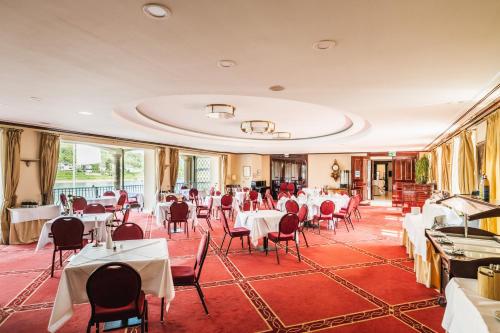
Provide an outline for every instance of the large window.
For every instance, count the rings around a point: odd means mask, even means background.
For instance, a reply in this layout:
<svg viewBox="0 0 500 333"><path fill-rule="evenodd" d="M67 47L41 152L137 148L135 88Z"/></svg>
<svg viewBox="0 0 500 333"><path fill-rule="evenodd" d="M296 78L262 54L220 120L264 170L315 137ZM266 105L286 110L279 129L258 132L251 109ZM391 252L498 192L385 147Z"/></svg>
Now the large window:
<svg viewBox="0 0 500 333"><path fill-rule="evenodd" d="M176 185L176 192L183 186L190 188L196 188L201 191L207 191L212 187L218 188L219 176L219 165L218 158L210 156L204 156L184 154L179 154L179 162L178 175Z"/></svg>
<svg viewBox="0 0 500 333"><path fill-rule="evenodd" d="M93 145L62 141L60 147L58 169L55 185L56 198L59 192L64 192L87 197L93 197L101 195L103 192L118 189L124 189L129 192L138 193L142 193L144 184L144 151L141 149L133 149L117 148L99 145Z"/></svg>

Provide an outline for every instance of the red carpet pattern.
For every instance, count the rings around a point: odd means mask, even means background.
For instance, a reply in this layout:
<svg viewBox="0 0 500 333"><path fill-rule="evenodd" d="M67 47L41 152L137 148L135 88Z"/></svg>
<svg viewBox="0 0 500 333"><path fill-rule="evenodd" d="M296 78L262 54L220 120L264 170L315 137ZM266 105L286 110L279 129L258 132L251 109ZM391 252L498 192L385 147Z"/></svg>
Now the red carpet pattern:
<svg viewBox="0 0 500 333"><path fill-rule="evenodd" d="M347 231L341 224L336 233L323 227L320 235L314 230L305 231L310 247L306 247L301 235L300 248L302 262L298 262L295 247L291 247L287 255L282 247L279 251L281 265L277 265L274 249L269 255L254 249L251 254L235 239L227 257L219 249L223 234L220 221L213 221L211 248L204 267L201 280L210 314L205 315L195 290L190 287L177 288L175 298L171 304L164 323L159 322L159 299L150 296L150 332L307 332L311 331L334 332L442 332L440 325L444 309L437 305L437 292L416 283L410 259L406 258L404 248L400 245L401 229L401 215L399 210L391 208L362 207L362 219L354 223L355 230ZM2 288L0 299L0 332L45 332L61 271L58 266L54 279L50 278L51 246L35 254L33 244L24 246L0 246L0 281ZM188 240L184 234L174 234L168 245L173 264L193 262L201 231L209 228L201 221L196 233L191 232ZM84 332L89 315L89 304L75 306L75 314L60 332ZM146 238L169 237L164 229L156 227L153 217L135 213L131 219L143 227Z"/></svg>

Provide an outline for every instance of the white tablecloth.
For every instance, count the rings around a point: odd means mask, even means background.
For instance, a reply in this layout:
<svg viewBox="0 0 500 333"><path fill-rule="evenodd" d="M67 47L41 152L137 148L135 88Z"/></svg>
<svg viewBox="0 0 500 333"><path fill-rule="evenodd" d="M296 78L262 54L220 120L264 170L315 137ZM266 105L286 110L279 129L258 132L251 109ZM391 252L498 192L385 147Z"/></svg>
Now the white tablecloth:
<svg viewBox="0 0 500 333"><path fill-rule="evenodd" d="M189 193L190 189L182 189L179 191L179 195L180 194L186 198L187 199L189 199Z"/></svg>
<svg viewBox="0 0 500 333"><path fill-rule="evenodd" d="M329 200L333 202L335 206L335 212L339 212L341 208L347 208L350 198L348 195L332 194L334 195L322 196L309 199L307 204L308 206L308 219L312 219L315 215L319 215L320 211L320 206L324 201Z"/></svg>
<svg viewBox="0 0 500 333"><path fill-rule="evenodd" d="M245 200L245 199L249 192L236 192L234 198L235 198L238 205L242 205ZM262 204L263 200L262 201L262 196L260 192L258 192L258 196L257 200L259 204Z"/></svg>
<svg viewBox="0 0 500 333"><path fill-rule="evenodd" d="M209 201L211 197L213 199L213 203L212 207L215 208L219 208L221 207L221 200L222 196L206 196L203 203L205 204L203 205L209 206ZM240 208L236 200L233 197L232 206L233 209L236 213L240 211ZM216 212L216 210L211 211L215 214Z"/></svg>
<svg viewBox="0 0 500 333"><path fill-rule="evenodd" d="M280 211L272 210L259 210L261 211L247 212L239 212L236 219L235 223L235 227L242 227L246 228L250 230L250 235L251 241L254 246L258 246L258 239L266 237L269 232L277 232L279 228L279 223L282 217L286 214Z"/></svg>
<svg viewBox="0 0 500 333"><path fill-rule="evenodd" d="M88 302L86 290L86 284L89 277L98 267L110 262L123 262L129 264L140 274L142 281L142 290L147 294L152 294L158 297L165 297L167 304L174 298L175 294L166 239L156 239L132 240L115 243L118 249L116 252L109 250L104 246L96 248L89 244L76 255L64 269L62 273L48 326L49 332L55 332L73 316L73 305Z"/></svg>
<svg viewBox="0 0 500 333"><path fill-rule="evenodd" d="M403 221L403 229L405 229L409 239L414 246L413 253L421 256L423 261L426 261L427 255L427 249L425 233L425 229L431 228L434 223L434 217L444 215L445 217L446 224L451 225L460 225L462 221L460 217L452 210L444 206L430 203L424 204L422 214L406 214Z"/></svg>
<svg viewBox="0 0 500 333"><path fill-rule="evenodd" d="M468 333L472 332L477 333L500 332L500 321L495 319L494 312L500 310L500 302L479 296L478 294L477 279L453 278L448 283L445 290L447 302L446 308L442 323L442 327L451 333Z"/></svg>
<svg viewBox="0 0 500 333"><path fill-rule="evenodd" d="M12 224L25 222L29 221L40 220L49 220L59 216L61 212L61 209L59 205L46 205L30 208L10 208L9 210Z"/></svg>
<svg viewBox="0 0 500 333"><path fill-rule="evenodd" d="M90 198L86 199L88 205L89 204L100 204L104 206L114 206L117 202L118 198L113 196L101 196L103 197L95 198Z"/></svg>
<svg viewBox="0 0 500 333"><path fill-rule="evenodd" d="M307 196L311 196L315 197L320 195L321 189L319 188L302 188L302 190Z"/></svg>
<svg viewBox="0 0 500 333"><path fill-rule="evenodd" d="M171 206L173 202L158 202L155 209L156 223L159 226L163 226L163 222L166 218L166 217L170 210L170 206ZM194 226L197 226L198 224L197 214L196 209L196 205L190 202L186 202L189 208L188 217L188 219L191 219Z"/></svg>
<svg viewBox="0 0 500 333"><path fill-rule="evenodd" d="M98 227L99 233L98 231L100 241L105 241L107 236L106 231L106 223L113 218L113 213L104 213L100 214L85 214L82 216L75 216L83 222L85 228L83 233L86 233L91 230L95 228L95 224L97 220ZM60 217L58 217L45 223L40 235L35 251L43 249L45 245L49 243L53 243L53 238L49 237L49 233L51 232L51 228L53 221ZM59 216L62 217L68 217L66 216Z"/></svg>

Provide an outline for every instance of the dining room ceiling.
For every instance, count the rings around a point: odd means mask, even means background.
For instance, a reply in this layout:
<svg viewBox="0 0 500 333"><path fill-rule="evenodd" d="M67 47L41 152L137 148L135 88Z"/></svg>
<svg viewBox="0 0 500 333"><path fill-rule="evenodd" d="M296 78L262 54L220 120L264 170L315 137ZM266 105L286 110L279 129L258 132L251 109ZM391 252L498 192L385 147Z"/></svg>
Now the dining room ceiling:
<svg viewBox="0 0 500 333"><path fill-rule="evenodd" d="M128 0L45 1L31 0L0 0L0 121L37 125L59 129L227 152L256 153L299 153L421 150L500 81L500 2L496 0L396 1L276 0L205 0L189 1L181 0L157 1L171 10L168 19L154 19L144 14L144 1ZM264 140L263 136L243 134L239 129L240 121L262 119L276 122L277 129L290 132L293 140ZM213 103L235 105L235 117L231 119L211 119L205 116L205 105ZM220 60L231 60L233 67L220 66ZM322 50L323 39L329 47ZM271 90L272 85L284 88Z"/></svg>

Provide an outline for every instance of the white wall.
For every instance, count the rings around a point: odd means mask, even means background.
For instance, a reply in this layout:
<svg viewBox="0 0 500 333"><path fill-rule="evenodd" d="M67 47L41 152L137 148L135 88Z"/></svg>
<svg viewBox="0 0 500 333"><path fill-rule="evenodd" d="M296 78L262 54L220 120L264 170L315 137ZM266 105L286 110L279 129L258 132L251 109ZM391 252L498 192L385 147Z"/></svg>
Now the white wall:
<svg viewBox="0 0 500 333"><path fill-rule="evenodd" d="M16 195L17 193L17 206L23 201L32 201L41 202L41 193L39 181L39 162L33 162L28 166L23 162L20 163L20 177ZM39 132L32 129L24 129L24 130L21 136L20 151L20 155L21 159L39 159Z"/></svg>

